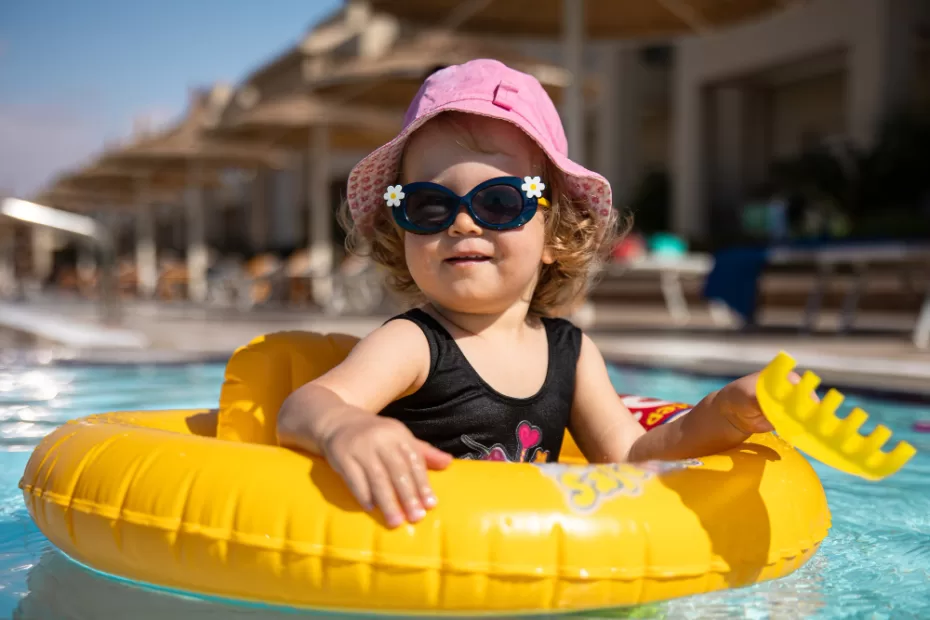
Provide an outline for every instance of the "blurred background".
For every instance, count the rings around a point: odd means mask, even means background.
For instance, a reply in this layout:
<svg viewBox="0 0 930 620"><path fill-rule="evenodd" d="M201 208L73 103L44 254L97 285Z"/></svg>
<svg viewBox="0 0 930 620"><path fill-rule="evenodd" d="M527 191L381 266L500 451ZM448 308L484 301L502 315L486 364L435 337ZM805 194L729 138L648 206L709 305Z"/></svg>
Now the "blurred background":
<svg viewBox="0 0 930 620"><path fill-rule="evenodd" d="M264 333L294 329L364 335L401 310L370 261L346 253L335 215L352 165L398 132L406 107L425 77L439 68L481 57L496 58L539 79L560 109L572 157L610 179L617 207L634 215L634 231L615 247L588 297L568 312L602 351L617 392L694 403L734 378L763 368L781 348L848 396L844 408L861 407L896 435L920 451L901 473L876 485L813 463L834 512L831 534L810 564L783 580L603 617L734 618L930 617L930 404L930 0L162 0L147 2L116 0L0 0L0 618L269 618L272 611L154 593L85 570L61 557L30 520L17 485L33 447L60 423L101 411L217 407L229 354Z"/></svg>
<svg viewBox="0 0 930 620"><path fill-rule="evenodd" d="M142 4L92 0L84 2L4 3L0 10L0 196L9 198L0 221L0 346L49 341L76 349L227 352L262 332L294 328L364 332L399 309L368 260L346 254L335 215L351 166L398 131L405 108L424 78L439 67L488 56L539 77L558 105L574 157L611 180L617 206L635 215L634 232L617 247L589 297L572 316L592 333L688 337L684 342L720 342L740 333L744 342L784 342L833 347L840 356L870 351L883 357L913 359L930 344L930 6L926 0L329 0L253 3L212 0ZM74 234L87 220L61 218L61 211L93 218L93 229ZM617 343L614 357L641 355Z"/></svg>

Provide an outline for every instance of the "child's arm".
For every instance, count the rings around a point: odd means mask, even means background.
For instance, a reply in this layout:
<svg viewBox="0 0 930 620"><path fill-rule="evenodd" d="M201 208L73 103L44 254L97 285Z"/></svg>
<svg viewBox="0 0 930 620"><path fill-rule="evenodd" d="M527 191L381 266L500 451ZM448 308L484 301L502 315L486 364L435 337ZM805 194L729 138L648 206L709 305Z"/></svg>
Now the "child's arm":
<svg viewBox="0 0 930 620"><path fill-rule="evenodd" d="M391 528L403 522L405 513L411 521L419 520L436 502L426 474L427 468L440 469L450 464L451 456L415 438L406 426L396 420L375 415L393 400L413 392L423 384L429 371L429 346L421 330L408 320L395 320L381 327L359 342L343 362L317 379L295 390L283 403L277 419L277 436L280 444L323 455L334 469L344 478L360 504L369 509L377 505Z"/></svg>
<svg viewBox="0 0 930 620"><path fill-rule="evenodd" d="M576 387L570 424L571 433L587 459L592 462L609 462L683 459L715 454L740 444L754 432L769 432L772 428L761 412L755 398L755 374L742 378L707 396L685 416L647 432L639 425L617 395L610 381L603 357L589 338L583 335L581 351L577 365Z"/></svg>

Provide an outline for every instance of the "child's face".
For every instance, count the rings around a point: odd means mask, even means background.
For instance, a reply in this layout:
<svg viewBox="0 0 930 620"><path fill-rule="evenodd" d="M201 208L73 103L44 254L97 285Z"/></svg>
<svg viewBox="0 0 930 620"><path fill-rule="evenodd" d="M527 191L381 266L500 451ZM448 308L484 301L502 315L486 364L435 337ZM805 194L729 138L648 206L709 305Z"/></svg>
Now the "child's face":
<svg viewBox="0 0 930 620"><path fill-rule="evenodd" d="M541 263L552 263L551 253L545 248L545 226L543 206L524 227L503 231L493 231L479 227L471 218L463 205L452 225L447 230L431 235L405 234L405 250L407 266L418 287L430 301L453 311L472 313L501 313L522 299L529 303L536 284ZM469 132L465 134L446 123L428 122L411 137L404 156L403 182L429 181L443 185L462 196L482 182L500 176L542 176L542 155L537 146L517 128L507 122L478 116L469 116L462 121ZM455 260L464 255L479 255L486 258L479 260Z"/></svg>

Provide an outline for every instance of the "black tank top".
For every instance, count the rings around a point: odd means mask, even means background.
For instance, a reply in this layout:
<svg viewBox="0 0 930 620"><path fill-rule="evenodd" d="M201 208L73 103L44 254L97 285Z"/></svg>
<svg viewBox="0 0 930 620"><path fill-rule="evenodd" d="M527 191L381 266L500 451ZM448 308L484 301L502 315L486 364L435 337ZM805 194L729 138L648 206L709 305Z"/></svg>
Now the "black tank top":
<svg viewBox="0 0 930 620"><path fill-rule="evenodd" d="M542 318L548 342L548 367L545 382L536 394L527 398L516 398L501 394L489 386L472 367L451 335L438 321L420 309L414 309L389 320L404 319L412 321L422 329L429 343L430 369L426 381L416 392L392 402L380 414L403 422L415 436L458 458L518 462L554 462L558 460L565 430L568 424L574 394L576 367L581 345L581 331L565 319Z"/></svg>

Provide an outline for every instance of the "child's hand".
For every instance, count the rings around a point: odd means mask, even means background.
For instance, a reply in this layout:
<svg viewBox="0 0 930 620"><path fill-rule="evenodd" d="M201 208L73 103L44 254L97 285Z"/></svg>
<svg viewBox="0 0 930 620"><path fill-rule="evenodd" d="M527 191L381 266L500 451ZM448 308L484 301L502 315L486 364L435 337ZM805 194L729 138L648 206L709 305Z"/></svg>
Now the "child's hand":
<svg viewBox="0 0 930 620"><path fill-rule="evenodd" d="M756 396L756 387L760 373L754 373L731 382L721 389L719 395L719 411L736 429L746 434L763 433L772 431L773 427L762 411ZM800 377L797 373L791 372L788 377L789 381L796 384L800 381ZM815 393L811 397L818 401Z"/></svg>
<svg viewBox="0 0 930 620"><path fill-rule="evenodd" d="M323 454L334 469L341 475L360 504L369 511L375 506L380 508L388 526L393 528L403 523L405 516L409 522L417 522L425 516L425 509L434 507L437 501L428 481L427 469L445 469L452 460L452 456L414 437L407 427L395 419L383 417L366 412L352 413L343 411L339 420L320 441Z"/></svg>

